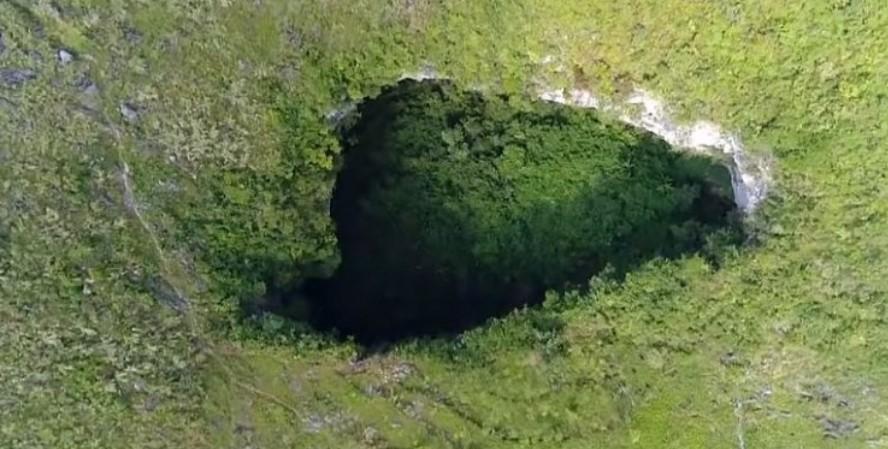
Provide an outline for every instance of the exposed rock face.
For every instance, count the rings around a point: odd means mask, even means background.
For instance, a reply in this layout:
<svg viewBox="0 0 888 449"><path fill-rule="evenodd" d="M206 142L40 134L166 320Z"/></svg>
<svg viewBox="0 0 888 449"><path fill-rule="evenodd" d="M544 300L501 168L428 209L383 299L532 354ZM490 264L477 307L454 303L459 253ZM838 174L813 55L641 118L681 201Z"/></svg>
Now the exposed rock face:
<svg viewBox="0 0 888 449"><path fill-rule="evenodd" d="M62 49L57 51L57 56L59 61L62 65L66 65L74 61L74 55L70 52L66 50Z"/></svg>
<svg viewBox="0 0 888 449"><path fill-rule="evenodd" d="M651 132L677 148L710 155L724 161L731 173L734 201L745 214L752 214L767 196L771 185L771 161L766 157L749 153L738 136L723 131L719 125L709 121L699 121L689 125L680 125L673 120L666 106L652 94L641 89L636 89L623 104L609 104L588 90L578 89L567 90L557 89L543 89L538 92L538 99L583 108L592 108L616 113L623 122L636 126ZM400 75L399 80L409 79L418 81L440 79L449 79L430 67L424 67L416 72ZM327 118L333 122L339 122L355 109L355 103L350 103L328 113Z"/></svg>
<svg viewBox="0 0 888 449"><path fill-rule="evenodd" d="M0 69L0 84L6 85L7 87L16 88L20 87L27 82L36 79L37 75L34 71L26 69Z"/></svg>
<svg viewBox="0 0 888 449"><path fill-rule="evenodd" d="M119 111L126 120L131 123L138 121L139 117L139 113L135 107L129 103L121 103L119 106Z"/></svg>
<svg viewBox="0 0 888 449"><path fill-rule="evenodd" d="M766 158L750 154L744 147L738 136L724 132L718 125L708 121L699 121L690 125L680 125L673 121L665 105L648 92L638 89L629 97L624 105L614 105L605 103L587 90L574 89L567 92L560 90L545 90L539 93L539 99L579 107L601 109L618 113L622 121L647 130L662 138L675 147L711 155L719 159L724 160L731 173L734 198L737 206L747 214L753 213L767 196L771 182L771 164Z"/></svg>

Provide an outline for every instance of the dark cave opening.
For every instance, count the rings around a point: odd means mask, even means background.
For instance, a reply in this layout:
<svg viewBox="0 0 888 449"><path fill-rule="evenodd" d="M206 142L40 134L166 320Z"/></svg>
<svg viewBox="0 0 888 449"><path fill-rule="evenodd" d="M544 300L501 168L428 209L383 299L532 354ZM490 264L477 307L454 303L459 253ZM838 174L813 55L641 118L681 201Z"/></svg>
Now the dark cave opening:
<svg viewBox="0 0 888 449"><path fill-rule="evenodd" d="M600 117L597 113L543 102L515 103L510 98L463 91L444 81L404 81L361 103L340 132L344 150L330 208L336 226L341 263L331 277L304 280L296 289L280 293L281 310L300 310L291 317L308 321L316 330L333 331L367 345L416 337L452 335L524 306L539 304L549 289L582 288L589 278L609 266L618 277L652 257L674 258L694 252L715 259L719 251L742 240L742 225L732 197L728 169L707 157L682 155L654 135Z"/></svg>

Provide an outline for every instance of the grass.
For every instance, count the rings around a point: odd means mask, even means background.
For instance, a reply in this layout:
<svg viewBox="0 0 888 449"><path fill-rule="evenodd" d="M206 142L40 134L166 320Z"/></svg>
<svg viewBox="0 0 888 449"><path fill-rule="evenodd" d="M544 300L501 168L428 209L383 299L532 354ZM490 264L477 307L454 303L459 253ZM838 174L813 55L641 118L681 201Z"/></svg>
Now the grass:
<svg viewBox="0 0 888 449"><path fill-rule="evenodd" d="M875 0L781 3L763 0L725 2L664 0L499 2L272 1L112 2L98 0L14 1L0 4L3 68L34 70L39 76L15 89L0 83L0 431L1 447L514 447L685 447L861 448L888 446L886 341L888 162L885 94L888 84L888 9ZM262 293L260 270L284 278L321 270L336 257L325 205L333 180L334 141L322 115L329 109L371 93L426 64L463 86L528 95L542 79L557 86L578 83L615 98L634 84L659 94L685 119L708 118L737 131L751 147L774 154L777 174L775 193L755 219L759 241L728 257L717 271L697 257L648 264L619 284L597 279L591 292L551 295L545 307L513 314L451 341L409 342L354 363L355 347L313 336L287 338L235 323L238 300ZM189 301L184 315L164 307L148 278L162 277ZM125 206L122 164L130 166L133 197L142 222ZM123 101L137 107L139 119L129 123L118 112ZM62 66L54 54L60 46L76 52L75 62ZM98 99L84 90L85 79L99 86Z"/></svg>

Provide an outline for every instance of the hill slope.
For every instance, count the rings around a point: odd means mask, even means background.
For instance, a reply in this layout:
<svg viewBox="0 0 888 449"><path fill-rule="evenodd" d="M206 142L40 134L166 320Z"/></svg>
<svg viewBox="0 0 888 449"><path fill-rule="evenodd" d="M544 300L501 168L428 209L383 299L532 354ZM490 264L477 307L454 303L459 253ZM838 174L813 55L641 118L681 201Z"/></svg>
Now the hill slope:
<svg viewBox="0 0 888 449"><path fill-rule="evenodd" d="M774 447L882 447L888 445L886 338L888 170L886 91L888 84L888 8L876 1L801 2L789 6L766 0L710 1L387 1L383 0L127 2L104 0L10 0L0 7L0 447L559 447ZM450 341L407 343L357 359L358 348L310 334L275 317L240 323L239 303L263 296L266 281L281 283L332 270L338 258L328 210L338 146L325 114L427 66L461 86L530 97L540 84L583 87L617 100L636 85L658 93L686 120L705 118L721 123L776 159L777 190L754 218L756 241L712 267L699 257L649 263L618 283L602 277L585 293L552 294L544 307L519 312Z"/></svg>

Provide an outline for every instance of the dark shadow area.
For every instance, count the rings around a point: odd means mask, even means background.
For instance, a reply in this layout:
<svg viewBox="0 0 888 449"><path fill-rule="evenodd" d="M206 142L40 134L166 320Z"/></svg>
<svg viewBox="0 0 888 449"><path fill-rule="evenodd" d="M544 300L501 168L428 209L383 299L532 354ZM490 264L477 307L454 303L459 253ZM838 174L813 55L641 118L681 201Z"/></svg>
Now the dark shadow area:
<svg viewBox="0 0 888 449"><path fill-rule="evenodd" d="M709 158L682 156L654 135L601 119L595 112L542 103L514 107L506 98L459 91L447 83L405 81L362 103L342 133L344 151L330 211L336 225L342 263L331 277L308 279L292 290L274 292L273 311L308 321L318 330L337 331L366 344L456 333L523 306L541 303L547 290L581 286L607 266L619 277L653 257L674 258L698 251L715 262L721 249L742 240L740 221L731 195L729 171Z"/></svg>

